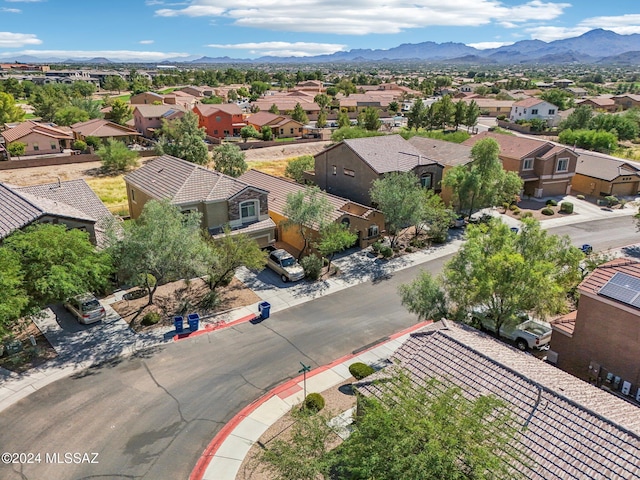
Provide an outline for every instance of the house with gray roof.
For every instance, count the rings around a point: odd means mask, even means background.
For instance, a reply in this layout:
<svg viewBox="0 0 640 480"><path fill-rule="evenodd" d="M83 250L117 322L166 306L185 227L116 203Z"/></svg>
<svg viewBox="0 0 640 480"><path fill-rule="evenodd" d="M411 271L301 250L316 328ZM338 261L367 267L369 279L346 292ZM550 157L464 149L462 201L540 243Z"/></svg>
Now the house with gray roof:
<svg viewBox="0 0 640 480"><path fill-rule="evenodd" d="M275 224L269 216L267 191L234 178L181 159L168 155L162 155L125 176L130 215L134 219L139 217L147 201L168 199L184 212L197 211L202 214L202 226L213 235L221 234L225 226L229 226L233 233L245 233L258 241L261 246L265 246L275 240Z"/></svg>
<svg viewBox="0 0 640 480"><path fill-rule="evenodd" d="M62 181L53 183L21 187L0 183L0 239L4 238L13 232L34 223L44 223L63 224L70 228L82 229L87 232L92 243L101 247L105 244L105 232L114 219L109 211L83 179L69 181Z"/></svg>
<svg viewBox="0 0 640 480"><path fill-rule="evenodd" d="M324 150L316 155L314 174L308 177L321 188L331 194L346 198L365 205L371 205L369 191L374 181L391 172L414 172L423 186L439 192L443 169L443 165L426 155L418 148L398 135L389 135L345 140Z"/></svg>
<svg viewBox="0 0 640 480"><path fill-rule="evenodd" d="M168 121L174 120L182 117L186 111L178 105L169 105L164 104L160 105L135 105L133 112L134 129L147 138L152 138L162 126L163 120Z"/></svg>
<svg viewBox="0 0 640 480"><path fill-rule="evenodd" d="M404 369L415 387L422 386L430 379L436 379L442 386L457 386L470 398L491 395L504 402L512 415L518 432L513 445L523 455L503 459L528 479L584 479L623 480L640 477L640 407L576 378L549 364L507 345L488 335L467 326L444 320L430 325L412 335L392 356L392 365L353 385L362 396L380 396L384 393L385 379L394 374L394 369Z"/></svg>
<svg viewBox="0 0 640 480"><path fill-rule="evenodd" d="M600 153L578 149L576 151L579 155L576 167L576 173L572 183L572 192L580 194L604 197L612 195L617 197L634 196L640 192L640 163L635 161L627 160Z"/></svg>

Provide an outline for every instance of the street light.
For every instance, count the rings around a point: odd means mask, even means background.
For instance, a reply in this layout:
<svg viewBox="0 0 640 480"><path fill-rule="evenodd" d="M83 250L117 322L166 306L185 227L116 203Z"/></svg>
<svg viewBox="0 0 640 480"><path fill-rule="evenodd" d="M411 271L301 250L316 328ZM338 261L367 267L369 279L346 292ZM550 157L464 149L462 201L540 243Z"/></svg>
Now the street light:
<svg viewBox="0 0 640 480"><path fill-rule="evenodd" d="M306 373L310 371L311 370L311 366L307 366L303 364L305 363L300 362L300 363L302 367L298 372L303 374L303 390L304 394L303 401L303 403L305 398L306 400Z"/></svg>

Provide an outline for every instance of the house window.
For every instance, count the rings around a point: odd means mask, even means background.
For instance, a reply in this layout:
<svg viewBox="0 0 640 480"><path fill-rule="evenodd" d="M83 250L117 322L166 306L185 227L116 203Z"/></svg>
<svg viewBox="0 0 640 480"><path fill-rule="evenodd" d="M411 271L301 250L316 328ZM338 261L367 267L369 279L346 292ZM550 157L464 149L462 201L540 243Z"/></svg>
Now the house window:
<svg viewBox="0 0 640 480"><path fill-rule="evenodd" d="M294 128L290 128L290 134L292 134L293 136L294 132Z"/></svg>
<svg viewBox="0 0 640 480"><path fill-rule="evenodd" d="M39 146L37 142L34 142L33 145L33 150L35 151L39 151Z"/></svg>
<svg viewBox="0 0 640 480"><path fill-rule="evenodd" d="M226 137L227 136L229 135L229 130L224 130L223 133Z"/></svg>
<svg viewBox="0 0 640 480"><path fill-rule="evenodd" d="M421 175L420 180L421 186L426 189L431 189L432 187L432 174L430 173L425 173Z"/></svg>
<svg viewBox="0 0 640 480"><path fill-rule="evenodd" d="M351 177L355 177L355 173L354 170L344 168L343 171L344 175L351 176Z"/></svg>
<svg viewBox="0 0 640 480"><path fill-rule="evenodd" d="M532 158L528 158L524 160L522 170L532 170L533 168L534 163L534 159Z"/></svg>
<svg viewBox="0 0 640 480"><path fill-rule="evenodd" d="M214 130L214 135L217 135L218 134L218 130Z"/></svg>
<svg viewBox="0 0 640 480"><path fill-rule="evenodd" d="M556 111L554 110L556 109L549 109L549 115L554 115Z"/></svg>
<svg viewBox="0 0 640 480"><path fill-rule="evenodd" d="M284 129L282 128L280 128L280 134L283 135L284 133Z"/></svg>
<svg viewBox="0 0 640 480"><path fill-rule="evenodd" d="M537 115L538 113L538 109L532 109L531 112L532 115Z"/></svg>
<svg viewBox="0 0 640 480"><path fill-rule="evenodd" d="M556 172L563 172L568 171L569 158L561 158L559 159L558 160Z"/></svg>
<svg viewBox="0 0 640 480"><path fill-rule="evenodd" d="M51 150L57 150L57 146L56 142L53 142L53 140L50 144Z"/></svg>
<svg viewBox="0 0 640 480"><path fill-rule="evenodd" d="M221 118L220 116L216 116L215 119L216 122L221 122Z"/></svg>
<svg viewBox="0 0 640 480"><path fill-rule="evenodd" d="M332 167L332 173L333 175L337 175L337 167L338 166L334 165Z"/></svg>
<svg viewBox="0 0 640 480"><path fill-rule="evenodd" d="M257 220L258 218L256 204L256 200L250 200L252 201L247 201L240 204L240 218L242 223L244 223Z"/></svg>
<svg viewBox="0 0 640 480"><path fill-rule="evenodd" d="M136 201L135 198L135 190L133 189L131 189L131 199L134 203Z"/></svg>
<svg viewBox="0 0 640 480"><path fill-rule="evenodd" d="M373 237L377 237L379 234L379 229L377 225L373 224L368 229L368 236L369 238Z"/></svg>

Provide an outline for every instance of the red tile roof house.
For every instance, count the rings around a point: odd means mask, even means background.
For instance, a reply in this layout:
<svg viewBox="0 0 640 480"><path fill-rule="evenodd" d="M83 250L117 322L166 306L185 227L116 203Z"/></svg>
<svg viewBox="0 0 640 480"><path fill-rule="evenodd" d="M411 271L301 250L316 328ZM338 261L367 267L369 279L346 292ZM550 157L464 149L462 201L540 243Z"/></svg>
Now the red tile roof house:
<svg viewBox="0 0 640 480"><path fill-rule="evenodd" d="M146 202L153 199L159 200L168 199L184 212L197 211L202 214L202 227L214 236L221 234L224 226L228 226L236 233L244 233L255 239L263 247L275 240L275 223L269 218L267 192L261 189L220 173L169 155L163 155L151 161L124 177L127 193L131 218L138 218Z"/></svg>
<svg viewBox="0 0 640 480"><path fill-rule="evenodd" d="M255 129L260 132L264 126L269 126L272 130L273 134L277 137L283 138L288 137L298 137L303 135L303 124L294 120L287 116L273 114L267 111L261 111L247 117L246 121L248 125L253 125Z"/></svg>
<svg viewBox="0 0 640 480"><path fill-rule="evenodd" d="M395 364L353 385L359 394L365 396L381 396L385 384L382 380L398 368L403 368L414 385L418 386L433 378L447 386L458 386L468 398L476 398L482 395L492 395L505 402L513 417L520 435L514 439L514 447L523 454L515 458L505 458L524 478L537 480L548 479L575 479L624 480L640 478L640 408L602 390L472 328L445 320L433 324L414 334L395 352L390 360Z"/></svg>
<svg viewBox="0 0 640 480"><path fill-rule="evenodd" d="M27 156L48 154L55 153L61 153L63 149L70 149L74 138L70 131L63 130L49 124L29 120L6 129L0 133L4 137L6 147L15 142L23 143L26 145L25 154Z"/></svg>
<svg viewBox="0 0 640 480"><path fill-rule="evenodd" d="M499 156L505 170L517 172L524 181L524 194L538 198L552 196L566 195L571 192L572 180L576 171L577 160L579 155L571 149L546 141L521 137L513 135L498 134L491 132L483 132L465 141L463 145L473 146L479 141L486 138L493 138L500 146Z"/></svg>
<svg viewBox="0 0 640 480"><path fill-rule="evenodd" d="M554 331L551 343L551 351L557 354L557 366L562 369L578 377L610 389L625 397L640 402L640 263L634 260L619 258L604 264L595 269L578 287L580 298L577 311L551 322ZM631 388L625 393L620 392L624 387L626 381Z"/></svg>
<svg viewBox="0 0 640 480"><path fill-rule="evenodd" d="M71 125L74 137L80 140L84 140L89 136L96 137L105 141L108 139L116 139L129 144L134 142L136 138L142 135L132 128L126 127L104 119L93 119L85 122L79 122Z"/></svg>
<svg viewBox="0 0 640 480"><path fill-rule="evenodd" d="M70 228L77 228L87 231L91 242L99 246L105 245L105 232L114 219L109 211L83 179L68 181L62 181L54 183L20 187L0 183L0 240L15 231L34 223L44 223L63 224Z"/></svg>
<svg viewBox="0 0 640 480"><path fill-rule="evenodd" d="M612 113L616 112L618 107L613 99L614 98L600 97L595 97L591 98L587 98L575 102L576 106L580 106L584 105L591 106L595 110L602 110L607 112Z"/></svg>
<svg viewBox="0 0 640 480"><path fill-rule="evenodd" d="M559 110L557 106L538 98L533 97L515 102L512 106L509 116L509 120L512 122L516 122L520 120L528 120L537 119L545 121L549 127L554 127L558 125L561 119L558 113Z"/></svg>
<svg viewBox="0 0 640 480"><path fill-rule="evenodd" d="M204 127L207 135L214 138L236 137L240 136L240 131L247 124L243 117L242 111L238 105L234 104L198 104L192 110L197 114L199 119L199 126Z"/></svg>
<svg viewBox="0 0 640 480"><path fill-rule="evenodd" d="M179 106L171 105L136 105L133 111L133 117L135 129L144 136L148 138L153 138L162 126L162 120L170 121L180 118L186 113Z"/></svg>

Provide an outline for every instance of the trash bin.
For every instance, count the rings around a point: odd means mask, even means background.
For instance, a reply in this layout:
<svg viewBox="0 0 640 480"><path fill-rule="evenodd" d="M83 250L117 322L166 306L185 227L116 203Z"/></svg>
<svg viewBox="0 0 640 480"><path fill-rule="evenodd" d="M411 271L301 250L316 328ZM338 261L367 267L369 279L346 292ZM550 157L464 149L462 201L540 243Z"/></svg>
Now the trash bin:
<svg viewBox="0 0 640 480"><path fill-rule="evenodd" d="M263 319L268 319L270 315L270 307L271 307L270 303L266 302L262 302L258 305L260 317Z"/></svg>
<svg viewBox="0 0 640 480"><path fill-rule="evenodd" d="M198 313L193 313L188 315L188 320L189 328L191 332L197 331L199 328L199 318L200 318Z"/></svg>
<svg viewBox="0 0 640 480"><path fill-rule="evenodd" d="M184 332L184 325L183 320L184 322L183 316L175 316L174 319L175 332L179 334Z"/></svg>

